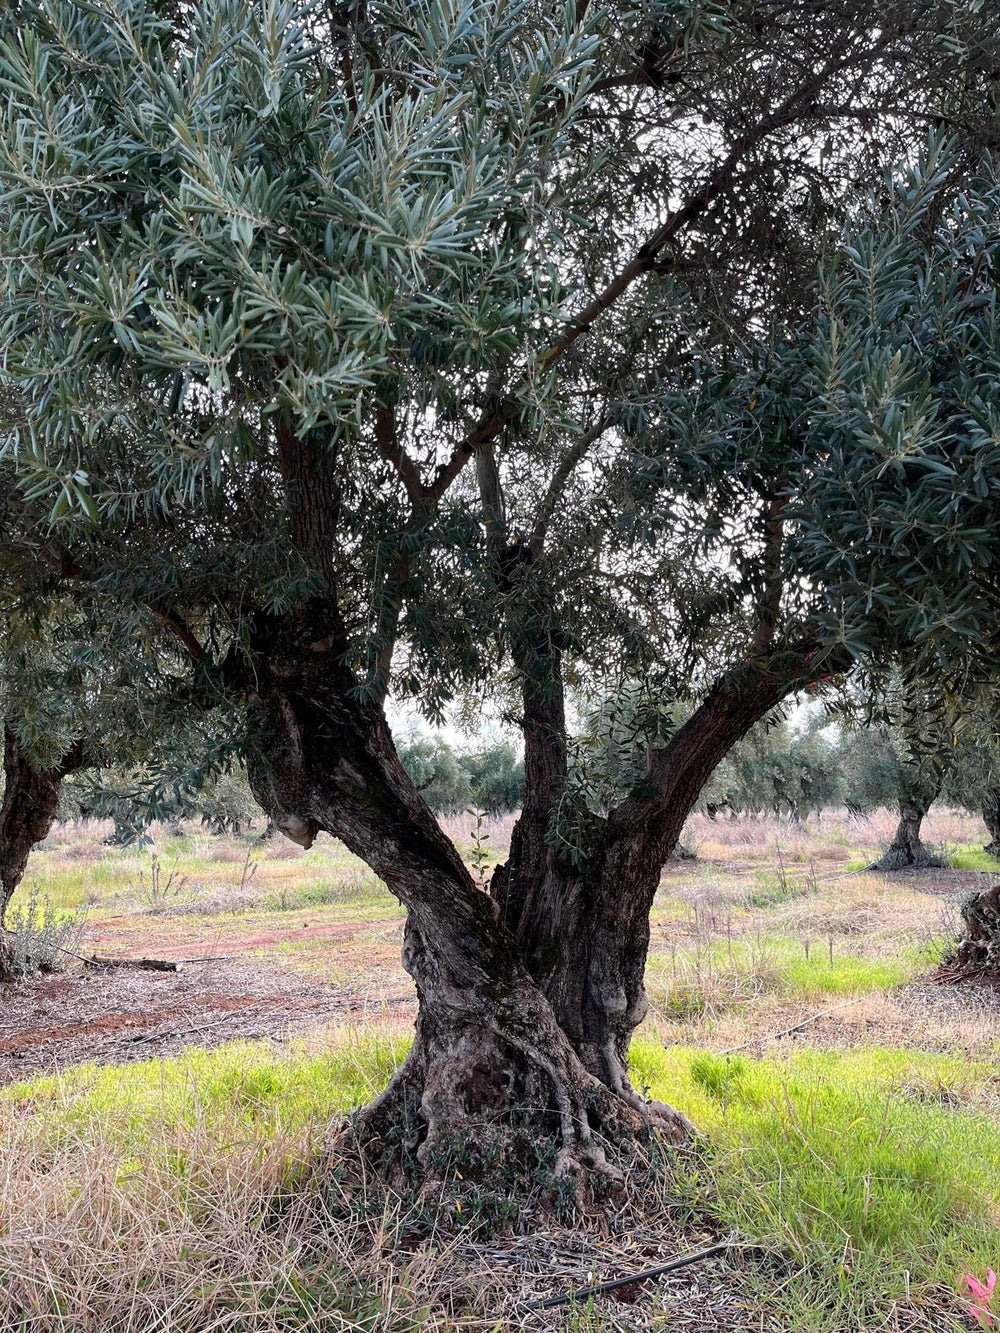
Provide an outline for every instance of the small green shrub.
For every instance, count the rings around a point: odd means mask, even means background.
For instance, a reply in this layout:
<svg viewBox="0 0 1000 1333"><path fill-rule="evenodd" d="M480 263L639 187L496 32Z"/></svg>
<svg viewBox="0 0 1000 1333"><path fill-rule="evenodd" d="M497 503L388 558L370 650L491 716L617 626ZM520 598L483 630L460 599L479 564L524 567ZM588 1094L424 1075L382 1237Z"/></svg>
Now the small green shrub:
<svg viewBox="0 0 1000 1333"><path fill-rule="evenodd" d="M82 916L54 910L48 898L39 896L37 888L32 888L25 904L7 907L5 937L9 971L16 977L25 977L64 970L70 958L79 954L85 923Z"/></svg>

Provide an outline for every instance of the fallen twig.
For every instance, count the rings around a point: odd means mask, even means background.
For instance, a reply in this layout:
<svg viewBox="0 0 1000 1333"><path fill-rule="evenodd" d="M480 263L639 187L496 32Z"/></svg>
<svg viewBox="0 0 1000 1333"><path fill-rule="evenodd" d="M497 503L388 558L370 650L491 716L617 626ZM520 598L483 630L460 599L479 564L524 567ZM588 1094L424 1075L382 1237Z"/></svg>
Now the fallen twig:
<svg viewBox="0 0 1000 1333"><path fill-rule="evenodd" d="M82 958L87 966L98 969L128 969L170 972L176 972L182 963L175 961L145 958L141 959L121 959L103 958L96 955Z"/></svg>
<svg viewBox="0 0 1000 1333"><path fill-rule="evenodd" d="M866 996L855 996L848 1000L812 1015L789 1027L764 1036L754 1037L736 1046L717 1053L721 1055L727 1055L741 1050L756 1044L778 1039L785 1036L793 1034L815 1021L852 1004L856 1003Z"/></svg>
<svg viewBox="0 0 1000 1333"><path fill-rule="evenodd" d="M533 1310L548 1309L575 1302L587 1300L591 1297L663 1275L728 1250L735 1242L727 1240L677 1258L665 1264L622 1277L580 1288L570 1293L531 1303L526 1308Z"/></svg>
<svg viewBox="0 0 1000 1333"><path fill-rule="evenodd" d="M239 1012L233 1012L215 1021L184 1029L167 1031L158 1030L153 1032L134 1035L125 1039L128 1044L139 1044L196 1034L219 1026L237 1016Z"/></svg>

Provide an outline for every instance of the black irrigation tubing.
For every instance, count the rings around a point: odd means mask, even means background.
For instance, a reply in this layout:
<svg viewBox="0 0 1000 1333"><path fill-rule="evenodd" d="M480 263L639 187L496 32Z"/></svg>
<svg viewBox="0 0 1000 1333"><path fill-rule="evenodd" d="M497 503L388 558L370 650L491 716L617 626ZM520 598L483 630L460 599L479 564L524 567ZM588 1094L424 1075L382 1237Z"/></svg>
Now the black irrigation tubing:
<svg viewBox="0 0 1000 1333"><path fill-rule="evenodd" d="M570 1293L531 1303L526 1307L530 1310L542 1310L588 1299L593 1296L657 1277L706 1259L731 1249L735 1242L728 1240L682 1256L660 1266L578 1289Z"/></svg>

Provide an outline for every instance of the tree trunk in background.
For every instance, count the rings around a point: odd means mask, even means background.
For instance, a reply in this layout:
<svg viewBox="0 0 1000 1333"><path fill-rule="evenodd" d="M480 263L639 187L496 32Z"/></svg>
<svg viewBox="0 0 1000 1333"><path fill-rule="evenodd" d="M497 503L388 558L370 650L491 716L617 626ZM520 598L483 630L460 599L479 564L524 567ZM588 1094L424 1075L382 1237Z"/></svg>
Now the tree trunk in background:
<svg viewBox="0 0 1000 1333"><path fill-rule="evenodd" d="M4 765L5 783L0 815L0 981L12 979L12 965L9 946L6 942L2 927L8 905L25 872L32 847L47 836L56 817L62 779L83 764L82 745L78 743L67 754L58 766L44 769L36 766L24 752L12 728L7 725L4 729Z"/></svg>
<svg viewBox="0 0 1000 1333"><path fill-rule="evenodd" d="M965 928L955 956L955 965L963 971L973 974L986 972L993 974L1000 972L1000 885L994 885L973 896L962 905L961 912Z"/></svg>
<svg viewBox="0 0 1000 1333"><path fill-rule="evenodd" d="M1000 859L1000 790L992 789L987 791L983 799L982 810L982 817L987 828L990 840L983 848L986 852Z"/></svg>
<svg viewBox="0 0 1000 1333"><path fill-rule="evenodd" d="M886 852L871 868L887 872L910 868L928 868L940 866L942 862L921 841L920 833L923 820L933 800L934 793L930 797L912 796L899 802L899 821L892 842Z"/></svg>

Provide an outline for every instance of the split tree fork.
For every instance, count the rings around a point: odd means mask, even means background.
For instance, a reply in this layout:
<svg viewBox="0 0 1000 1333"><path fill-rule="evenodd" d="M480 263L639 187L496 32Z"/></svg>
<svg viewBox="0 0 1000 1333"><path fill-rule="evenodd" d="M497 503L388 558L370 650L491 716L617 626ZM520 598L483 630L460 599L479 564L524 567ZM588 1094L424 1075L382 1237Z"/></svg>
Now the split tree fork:
<svg viewBox="0 0 1000 1333"><path fill-rule="evenodd" d="M492 896L478 889L459 855L399 762L381 703L344 664L349 643L340 612L335 563L338 509L335 454L320 434L300 437L286 418L276 434L294 544L323 591L302 612L259 616L247 656L227 663L230 679L242 679L259 742L248 766L255 797L280 829L304 847L322 830L340 839L376 872L408 910L403 960L417 987L418 1014L413 1052L391 1086L363 1117L373 1132L397 1142L409 1126L423 1171L433 1173L442 1146L484 1124L494 1129L520 1113L554 1124L560 1142L555 1173L611 1172L602 1140L626 1144L652 1126L676 1142L689 1131L688 1122L670 1107L646 1104L628 1083L627 1045L647 1006L643 986L650 908L662 865L704 783L728 749L787 694L822 669L806 649L779 647L726 673L667 746L651 751L643 794L630 796L594 827L585 868L575 872L550 846L544 835L567 772L559 646L552 634L519 639L512 650L524 684L527 794L507 865L495 872Z"/></svg>
<svg viewBox="0 0 1000 1333"><path fill-rule="evenodd" d="M4 789L0 812L0 981L12 979L11 951L3 929L4 918L10 901L24 874L32 848L47 836L56 818L61 785L64 778L86 765L88 747L85 741L75 742L55 766L41 767L30 758L10 725L4 725Z"/></svg>

